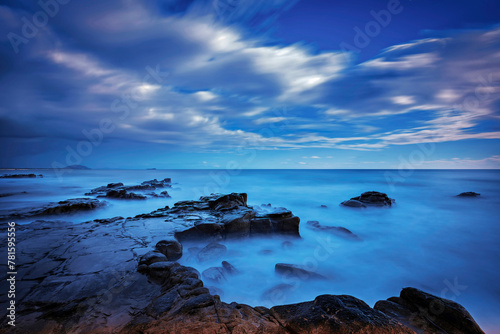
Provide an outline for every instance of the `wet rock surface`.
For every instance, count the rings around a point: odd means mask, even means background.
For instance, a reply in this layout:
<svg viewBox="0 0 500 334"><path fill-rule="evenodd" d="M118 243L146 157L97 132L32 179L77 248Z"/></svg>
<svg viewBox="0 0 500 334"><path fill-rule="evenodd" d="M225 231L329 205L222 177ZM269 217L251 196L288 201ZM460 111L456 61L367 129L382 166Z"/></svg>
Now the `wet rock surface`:
<svg viewBox="0 0 500 334"><path fill-rule="evenodd" d="M46 216L62 214L69 214L84 211L93 210L105 206L106 202L90 198L77 198L73 199L70 199L58 202L49 203L40 207L17 209L19 210L12 210L10 214L4 216L0 216L0 219L11 218L26 218L40 216Z"/></svg>
<svg viewBox="0 0 500 334"><path fill-rule="evenodd" d="M375 304L374 309L379 310L392 317L418 333L430 333L485 334L464 307L453 301L438 297L414 288L404 288L401 292L399 297L392 297L384 301L379 301Z"/></svg>
<svg viewBox="0 0 500 334"><path fill-rule="evenodd" d="M341 205L352 207L361 207L359 208L370 206L377 206L381 207L386 206L391 207L395 203L394 199L389 198L387 194L375 191L370 191L361 194L360 196L354 197L347 201L342 202Z"/></svg>
<svg viewBox="0 0 500 334"><path fill-rule="evenodd" d="M219 237L233 237L252 236L252 219L269 220L270 233L298 235L298 219L285 209L254 210L246 205L246 195L230 194L209 196L198 201L180 202L172 208L162 208L146 217L100 219L79 224L59 221L36 221L31 224L16 226L17 254L16 328L7 327L5 314L8 301L5 294L0 295L1 333L319 333L421 333L405 320L406 313L394 311L380 302L373 308L351 296L322 295L311 301L268 308L221 302L217 295L212 295L199 277L219 283L238 270L223 260L220 267L211 267L200 274L196 269L180 265L172 259L182 254L182 241L174 238L184 232L208 224L219 225ZM445 301L446 309L433 321L440 329L429 328L425 333L462 333L454 330L458 327L469 333L482 333L465 309L450 301ZM426 307L435 296L410 290L397 301L390 299L402 309L414 312L411 307ZM211 242L213 230L206 234L197 234L204 238L201 247L191 247L187 252L196 257L206 248L206 254L213 254L212 250L222 248ZM315 274L305 268L291 264L279 264L279 268L298 275ZM293 290L293 286L277 286L270 292L286 294ZM1 277L0 286L3 292L7 290L5 277Z"/></svg>
<svg viewBox="0 0 500 334"><path fill-rule="evenodd" d="M158 189L171 188L171 178L166 178L160 181L156 179L142 182L140 185L133 185L127 186L120 182L116 183L110 183L105 186L98 187L85 194L87 196L92 196L125 199L146 199L147 195L151 197L170 197L167 191L162 191L160 195L159 195L154 192L150 192ZM148 192L147 194L143 193L139 194L133 192Z"/></svg>

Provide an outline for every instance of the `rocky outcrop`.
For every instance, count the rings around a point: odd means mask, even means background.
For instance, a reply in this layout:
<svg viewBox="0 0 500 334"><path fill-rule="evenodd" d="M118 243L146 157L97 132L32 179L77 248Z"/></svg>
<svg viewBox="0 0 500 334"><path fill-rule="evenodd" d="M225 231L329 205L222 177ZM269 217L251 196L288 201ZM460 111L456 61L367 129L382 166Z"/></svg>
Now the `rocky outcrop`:
<svg viewBox="0 0 500 334"><path fill-rule="evenodd" d="M121 199L146 199L147 197L143 195L137 194L132 192L128 193L125 189L115 190L114 189L106 192L106 195L101 195L97 197L103 197Z"/></svg>
<svg viewBox="0 0 500 334"><path fill-rule="evenodd" d="M388 197L387 194L375 191L370 191L361 194L360 196L354 197L347 201L342 202L341 205L352 207L361 207L361 208L369 206L377 206L381 207L386 206L391 207L395 202L395 200Z"/></svg>
<svg viewBox="0 0 500 334"><path fill-rule="evenodd" d="M87 196L92 196L116 198L125 199L145 199L147 198L146 194L137 194L132 191L136 191L142 192L149 191L153 191L158 189L169 188L171 187L171 178L166 178L159 181L156 179L151 180L142 182L140 185L136 185L126 186L121 182L117 183L110 183L107 185L96 188L85 194ZM159 194L149 192L147 195L154 197L165 197L167 198L171 196L165 191L163 191L160 196Z"/></svg>
<svg viewBox="0 0 500 334"><path fill-rule="evenodd" d="M283 208L266 208L266 211L256 207L249 207L247 204L247 195L244 193L235 193L226 195L216 194L209 196L201 197L199 201L185 201L176 203L174 207L169 212L173 214L187 211L193 214L185 218L189 218L188 221L192 222L192 227L175 233L175 238L181 242L189 240L221 240L230 237L245 237L266 234L274 234L294 236L299 237L299 225L300 219L292 214L292 212Z"/></svg>
<svg viewBox="0 0 500 334"><path fill-rule="evenodd" d="M58 202L50 203L38 208L26 208L22 209L14 210L8 215L0 218L26 218L40 216L45 216L63 214L69 214L78 212L83 211L93 210L106 205L106 202L100 201L96 199L88 198L77 198L75 199L70 199Z"/></svg>
<svg viewBox="0 0 500 334"><path fill-rule="evenodd" d="M456 196L459 197L479 197L480 195L479 193L473 192L463 192Z"/></svg>
<svg viewBox="0 0 500 334"><path fill-rule="evenodd" d="M5 174L0 176L0 178L36 178L37 176L38 175L34 174L30 173L32 174ZM40 174L39 177L43 177L44 176Z"/></svg>
<svg viewBox="0 0 500 334"><path fill-rule="evenodd" d="M312 229L319 231L323 231L340 237L345 239L358 241L362 240L358 236L348 229L344 227L330 226L325 226L321 225L318 221L307 221L306 225Z"/></svg>
<svg viewBox="0 0 500 334"><path fill-rule="evenodd" d="M237 269L223 260L220 267L212 267L200 274L196 269L184 266L172 260L182 254L182 245L173 240L174 234L194 227L207 220L220 225L225 232L227 223L241 212L254 212L253 218L274 220L276 225L293 217L287 210L268 207L263 211L246 206L246 196L231 193L231 196L217 195L159 210L149 218L136 217L128 219L118 217L76 224L61 222L38 221L28 225L16 226L16 328L7 327L5 313L9 302L4 294L0 295L0 333L294 333L420 333L406 320L404 312L397 312L379 302L376 308L371 308L362 301L351 296L321 295L312 301L269 308L222 302L217 294L213 296L200 278L220 282L237 273ZM454 330L458 328L469 333L482 333L467 312L460 305L445 300L445 308L432 321L439 329L430 326L426 333L463 333ZM433 307L432 298L438 298L415 289L402 294L399 300L389 299L410 313L427 306ZM280 264L276 267L300 275L311 275L307 268L289 264ZM210 235L206 235L206 252L212 254L221 247L210 243ZM277 286L271 293L292 291L294 286ZM196 249L191 252L196 256L203 250ZM5 276L1 278L2 285L6 282ZM286 248L293 249L293 243Z"/></svg>
<svg viewBox="0 0 500 334"><path fill-rule="evenodd" d="M399 297L392 297L384 301L379 301L375 304L374 309L378 310L397 320L418 333L471 334L485 334L464 307L453 301L438 297L414 288L404 288L401 292Z"/></svg>

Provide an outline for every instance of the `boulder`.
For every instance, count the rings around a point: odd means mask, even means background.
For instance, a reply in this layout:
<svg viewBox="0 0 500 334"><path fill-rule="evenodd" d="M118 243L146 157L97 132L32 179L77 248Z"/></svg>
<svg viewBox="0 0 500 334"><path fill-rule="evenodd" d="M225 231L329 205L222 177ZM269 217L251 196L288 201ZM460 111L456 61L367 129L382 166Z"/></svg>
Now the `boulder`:
<svg viewBox="0 0 500 334"><path fill-rule="evenodd" d="M202 272L202 278L206 280L211 282L220 284L226 281L227 280L225 276L225 271L223 268L219 267L210 267Z"/></svg>
<svg viewBox="0 0 500 334"><path fill-rule="evenodd" d="M200 251L197 255L198 260L203 263L204 262L211 261L222 258L226 253L227 251L227 247L218 243L212 242L206 246L202 249Z"/></svg>
<svg viewBox="0 0 500 334"><path fill-rule="evenodd" d="M171 261L175 261L181 258L183 253L183 248L182 244L177 241L173 240L168 241L164 240L160 241L156 244L155 249L166 256L167 260Z"/></svg>
<svg viewBox="0 0 500 334"><path fill-rule="evenodd" d="M0 178L35 178L38 176L35 174L7 174L0 176ZM41 177L43 177L42 175Z"/></svg>
<svg viewBox="0 0 500 334"><path fill-rule="evenodd" d="M342 201L341 205L349 207L358 208L366 208L367 206L361 202L357 200L348 200L343 202Z"/></svg>
<svg viewBox="0 0 500 334"><path fill-rule="evenodd" d="M234 275L239 273L239 272L233 265L226 261L222 261L222 267L224 270L224 272L230 275Z"/></svg>
<svg viewBox="0 0 500 334"><path fill-rule="evenodd" d="M456 196L459 197L479 197L480 195L479 193L473 192L463 192Z"/></svg>
<svg viewBox="0 0 500 334"><path fill-rule="evenodd" d="M371 191L360 194L360 196L354 197L347 201L342 202L341 205L353 207L374 206L387 206L391 207L395 200L388 197L387 194L375 191Z"/></svg>
<svg viewBox="0 0 500 334"><path fill-rule="evenodd" d="M437 333L460 334L485 334L464 307L453 301L435 296L415 288L404 288L401 292L399 297L392 297L387 300L379 301L375 304L374 308L397 320L401 323L419 333Z"/></svg>
<svg viewBox="0 0 500 334"><path fill-rule="evenodd" d="M361 239L355 234L348 229L344 227L330 226L325 226L321 225L318 221L307 221L307 226L315 230L327 232L346 239L360 241Z"/></svg>
<svg viewBox="0 0 500 334"><path fill-rule="evenodd" d="M326 279L326 277L311 271L307 270L304 266L292 264L279 263L275 265L275 272L280 275L287 277L297 277L302 280L317 279Z"/></svg>
<svg viewBox="0 0 500 334"><path fill-rule="evenodd" d="M164 262L168 261L167 257L163 254L158 251L150 251L140 257L139 264L140 265L150 265L157 262Z"/></svg>

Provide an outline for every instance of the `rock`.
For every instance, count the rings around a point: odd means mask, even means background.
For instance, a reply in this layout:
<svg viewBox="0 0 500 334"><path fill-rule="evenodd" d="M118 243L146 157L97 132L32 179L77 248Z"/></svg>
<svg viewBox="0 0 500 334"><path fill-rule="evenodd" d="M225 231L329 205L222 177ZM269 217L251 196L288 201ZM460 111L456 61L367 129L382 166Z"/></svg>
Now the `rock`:
<svg viewBox="0 0 500 334"><path fill-rule="evenodd" d="M461 334L485 334L464 307L453 301L438 297L415 288L404 288L401 292L399 297L392 297L384 301L379 301L375 304L374 309L378 310L397 320L418 333L438 333Z"/></svg>
<svg viewBox="0 0 500 334"><path fill-rule="evenodd" d="M275 265L275 272L286 277L297 277L302 280L315 279L327 279L321 275L311 271L305 269L304 266L297 265L291 264L279 263Z"/></svg>
<svg viewBox="0 0 500 334"><path fill-rule="evenodd" d="M171 197L167 191L162 191L160 194L161 197L169 198Z"/></svg>
<svg viewBox="0 0 500 334"><path fill-rule="evenodd" d="M224 272L230 275L235 275L239 273L239 272L233 265L226 261L222 261L222 266L224 270Z"/></svg>
<svg viewBox="0 0 500 334"><path fill-rule="evenodd" d="M277 319L289 333L339 333L343 334L352 333L361 333L380 334L384 333L399 334L414 334L414 332L383 313L371 308L364 302L351 296L320 295L314 301L288 305L276 306L270 309L270 313Z"/></svg>
<svg viewBox="0 0 500 334"><path fill-rule="evenodd" d="M479 197L480 195L479 193L473 192L463 192L456 196L459 197Z"/></svg>
<svg viewBox="0 0 500 334"><path fill-rule="evenodd" d="M224 294L223 290L214 286L208 286L207 289L209 290L210 294L214 296L216 295L222 297Z"/></svg>
<svg viewBox="0 0 500 334"><path fill-rule="evenodd" d="M167 257L163 254L158 251L149 251L149 252L140 257L139 264L140 265L150 265L157 262L164 262L168 261Z"/></svg>
<svg viewBox="0 0 500 334"><path fill-rule="evenodd" d="M367 206L361 202L357 200L349 200L342 202L341 205L356 208L366 208Z"/></svg>
<svg viewBox="0 0 500 334"><path fill-rule="evenodd" d="M208 201L208 206L209 204L210 209L218 211L225 210L230 210L237 209L240 207L247 207L247 193L231 193L233 194L223 195L217 194L201 198L202 201Z"/></svg>
<svg viewBox="0 0 500 334"><path fill-rule="evenodd" d="M183 250L183 246L177 241L173 240L169 241L163 240L157 243L155 247L158 251L166 256L167 260L171 261L175 261L181 258L182 256Z"/></svg>
<svg viewBox="0 0 500 334"><path fill-rule="evenodd" d="M361 194L360 196L352 198L348 201L341 202L341 205L353 207L364 207L361 205L370 206L391 206L396 201L388 197L387 194L375 191L370 191ZM357 202L351 202L355 200Z"/></svg>
<svg viewBox="0 0 500 334"><path fill-rule="evenodd" d="M361 239L355 234L346 228L342 227L330 226L326 226L320 225L319 221L307 221L307 226L313 229L320 231L324 231L335 235L346 239L355 240L360 241Z"/></svg>
<svg viewBox="0 0 500 334"><path fill-rule="evenodd" d="M296 287L290 284L281 283L263 292L261 296L261 299L269 302L276 305L282 304L286 300L288 295L296 289Z"/></svg>
<svg viewBox="0 0 500 334"><path fill-rule="evenodd" d="M23 194L27 194L27 192L25 191L21 192L11 193L0 193L0 198L2 197L6 197L18 195Z"/></svg>
<svg viewBox="0 0 500 334"><path fill-rule="evenodd" d="M112 190L108 191L104 197L122 199L146 199L146 196L133 193L133 192L128 193L126 190L122 189L123 190Z"/></svg>
<svg viewBox="0 0 500 334"><path fill-rule="evenodd" d="M320 208L328 208L328 206L326 205L320 205Z"/></svg>
<svg viewBox="0 0 500 334"><path fill-rule="evenodd" d="M94 210L94 209L105 206L107 202L103 202L96 199L86 198L76 198L63 201L55 203L50 203L43 206L39 208L28 208L16 210L11 211L11 214L7 217L25 218L37 216L53 215L66 214L70 214L82 211Z"/></svg>
<svg viewBox="0 0 500 334"><path fill-rule="evenodd" d="M198 260L201 262L213 261L214 260L219 259L224 256L227 251L227 250L226 246L214 242L209 244L202 249L200 251L197 255Z"/></svg>
<svg viewBox="0 0 500 334"><path fill-rule="evenodd" d="M1 176L0 177L1 178L35 178L38 176L35 174L5 174Z"/></svg>
<svg viewBox="0 0 500 334"><path fill-rule="evenodd" d="M110 183L105 187L110 188L115 188L123 186L124 184L120 182L121 183Z"/></svg>
<svg viewBox="0 0 500 334"><path fill-rule="evenodd" d="M223 268L219 267L210 267L202 272L202 275L203 279L208 280L208 281L220 284L226 281L227 280L225 276L225 271Z"/></svg>

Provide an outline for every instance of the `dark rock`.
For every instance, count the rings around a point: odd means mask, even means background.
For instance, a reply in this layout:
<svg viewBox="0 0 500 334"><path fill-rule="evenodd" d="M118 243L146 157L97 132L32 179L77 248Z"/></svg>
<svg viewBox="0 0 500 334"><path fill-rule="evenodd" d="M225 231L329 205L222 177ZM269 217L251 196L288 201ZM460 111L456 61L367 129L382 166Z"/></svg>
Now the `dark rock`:
<svg viewBox="0 0 500 334"><path fill-rule="evenodd" d="M305 269L304 266L297 265L291 264L279 263L275 265L275 272L281 275L288 277L297 277L302 280L315 279L326 279L325 277L319 274L310 271Z"/></svg>
<svg viewBox="0 0 500 334"><path fill-rule="evenodd" d="M281 283L263 292L260 299L271 302L273 304L281 304L287 299L288 295L296 289L296 287L290 284Z"/></svg>
<svg viewBox="0 0 500 334"><path fill-rule="evenodd" d="M37 177L36 174L5 174L1 176L0 177L1 178L35 178Z"/></svg>
<svg viewBox="0 0 500 334"><path fill-rule="evenodd" d="M123 190L112 190L108 191L104 197L110 198L125 199L142 199L140 200L146 199L146 196L133 193L133 192L128 193L126 190L122 189Z"/></svg>
<svg viewBox="0 0 500 334"><path fill-rule="evenodd" d="M328 206L326 205L320 205L321 208L328 208Z"/></svg>
<svg viewBox="0 0 500 334"><path fill-rule="evenodd" d="M320 231L324 231L346 239L355 240L360 241L361 239L355 234L348 229L343 227L330 226L326 226L320 225L321 224L317 221L307 221L307 226L313 229Z"/></svg>
<svg viewBox="0 0 500 334"><path fill-rule="evenodd" d="M170 198L171 197L167 191L162 191L160 194L161 198L162 197Z"/></svg>
<svg viewBox="0 0 500 334"><path fill-rule="evenodd" d="M401 324L382 313L369 307L367 304L360 300L351 296L320 295L314 301L288 305L276 306L271 308L270 312L283 326L289 333L339 333L343 334L352 333L368 333L379 334L383 333L400 334L414 334L414 332Z"/></svg>
<svg viewBox="0 0 500 334"><path fill-rule="evenodd" d="M210 267L202 272L202 276L205 280L216 283L220 284L226 281L227 280L225 276L225 271L223 268L219 267Z"/></svg>
<svg viewBox="0 0 500 334"><path fill-rule="evenodd" d="M401 292L399 297L392 297L385 301L380 301L375 304L374 309L381 311L417 332L422 333L475 334L485 334L464 307L453 301L438 297L414 288L404 288Z"/></svg>
<svg viewBox="0 0 500 334"><path fill-rule="evenodd" d="M480 195L479 193L473 192L463 192L456 196L459 197L479 197Z"/></svg>
<svg viewBox="0 0 500 334"><path fill-rule="evenodd" d="M24 218L38 216L51 215L66 214L70 214L82 211L94 210L95 209L106 205L106 202L102 202L96 199L86 198L77 198L75 199L70 199L63 201L55 203L50 203L46 205L39 208L28 208L16 210L11 213L8 217L13 217Z"/></svg>
<svg viewBox="0 0 500 334"><path fill-rule="evenodd" d="M209 244L202 249L200 251L197 255L197 257L200 262L205 262L214 260L219 259L224 256L227 251L227 250L226 246L214 242Z"/></svg>
<svg viewBox="0 0 500 334"><path fill-rule="evenodd" d="M110 188L115 188L123 186L124 184L120 182L121 183L110 183L105 187Z"/></svg>
<svg viewBox="0 0 500 334"><path fill-rule="evenodd" d="M226 261L222 261L222 267L224 270L224 272L230 275L235 275L239 273L239 272L233 265Z"/></svg>
<svg viewBox="0 0 500 334"><path fill-rule="evenodd" d="M361 202L357 200L349 200L342 202L341 205L356 208L366 208L367 206Z"/></svg>
<svg viewBox="0 0 500 334"><path fill-rule="evenodd" d="M351 198L351 200L347 201L341 203L341 205L353 207L364 207L360 204L367 206L392 206L395 200L388 197L387 194L375 191L371 191L360 194L360 196ZM356 201L358 202L351 202Z"/></svg>
<svg viewBox="0 0 500 334"><path fill-rule="evenodd" d="M183 250L183 246L177 241L173 240L169 241L163 240L157 243L155 247L158 251L166 256L167 260L171 261L175 261L181 258L182 256Z"/></svg>
<svg viewBox="0 0 500 334"><path fill-rule="evenodd" d="M247 207L247 193L231 193L233 194L223 195L217 194L201 198L202 201L207 201L210 209L218 211L225 210L230 210L237 209L240 207Z"/></svg>
<svg viewBox="0 0 500 334"><path fill-rule="evenodd" d="M168 261L167 257L163 254L158 251L149 251L149 252L140 257L139 264L140 265L150 265L157 262L164 262Z"/></svg>

